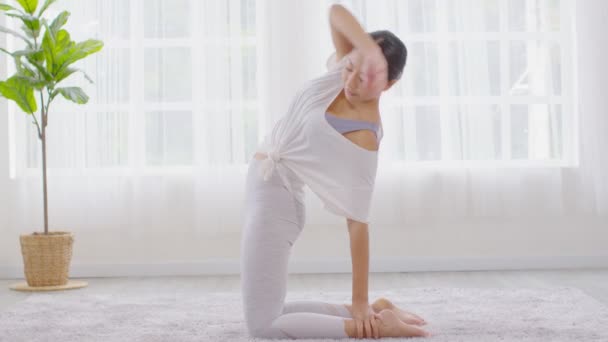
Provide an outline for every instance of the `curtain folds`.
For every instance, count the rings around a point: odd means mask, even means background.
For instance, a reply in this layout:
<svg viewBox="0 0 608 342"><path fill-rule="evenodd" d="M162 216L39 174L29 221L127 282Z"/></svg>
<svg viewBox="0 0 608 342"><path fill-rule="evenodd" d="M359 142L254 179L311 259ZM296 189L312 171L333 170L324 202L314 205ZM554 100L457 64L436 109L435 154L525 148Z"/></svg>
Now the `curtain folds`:
<svg viewBox="0 0 608 342"><path fill-rule="evenodd" d="M246 164L265 134L287 108L292 95L301 83L325 71L327 58L332 52L328 28L326 1L172 1L114 1L61 1L57 5L71 8L76 39L97 37L107 42L103 53L84 66L96 83L91 85L76 80L91 96L91 103L82 107L59 103L50 115L48 148L53 168L48 171L50 230L112 229L141 239L153 231L182 235L240 233L243 215ZM551 80L540 88L558 90L564 102L522 108L508 102L486 103L505 89L533 94L536 88L518 88L518 63L503 65L504 47L495 40L433 44L423 39L433 25L456 32L468 28L499 31L492 8L480 9L475 1L460 2L453 20L442 21L448 11L421 9L424 16L396 22L379 20L407 2L409 12L422 5L421 1L381 2L368 10L361 2L347 3L365 14L369 31L383 27L397 31L419 26L412 38L400 35L410 51L403 81L383 97L381 108L385 132L371 213L372 227L444 222L446 230L452 224L483 220L490 222L582 217L603 220L608 217L608 115L608 100L602 88L608 78L608 42L602 35L608 4L601 0L576 1L576 14L566 21L576 25L571 53L575 78L564 77L564 85ZM42 229L41 173L37 166L39 142L31 139L34 128L22 113L14 113L15 145L15 177L9 181L11 222L25 231ZM522 151L503 144L520 140L518 131L504 129L505 122L515 123L534 114L544 119L540 124L527 119L528 155L569 156L570 165L458 164L460 158L480 161L517 155ZM307 225L344 225L343 219L325 211L310 189L306 188ZM564 120L574 139L572 154L565 147L554 155L551 149L565 139L549 140L553 130L538 130L535 125L551 125L555 117ZM535 73L557 75L555 69L528 69L529 85ZM518 45L514 45L511 62L517 60ZM551 46L539 46L539 55L551 50ZM448 153L450 160L441 162L441 155ZM535 137L551 143L532 143ZM527 59L527 66L541 65ZM475 100L459 102L459 96Z"/></svg>

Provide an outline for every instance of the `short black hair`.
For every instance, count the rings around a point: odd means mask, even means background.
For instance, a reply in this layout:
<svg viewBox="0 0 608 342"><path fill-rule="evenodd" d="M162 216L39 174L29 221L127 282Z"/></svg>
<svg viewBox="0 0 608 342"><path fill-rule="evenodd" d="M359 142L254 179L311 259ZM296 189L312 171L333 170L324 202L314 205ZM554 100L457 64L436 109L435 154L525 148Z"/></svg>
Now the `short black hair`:
<svg viewBox="0 0 608 342"><path fill-rule="evenodd" d="M390 81L400 78L406 64L407 56L407 49L405 45L398 37L388 30L377 30L369 33L374 40L380 47L388 63L388 80Z"/></svg>

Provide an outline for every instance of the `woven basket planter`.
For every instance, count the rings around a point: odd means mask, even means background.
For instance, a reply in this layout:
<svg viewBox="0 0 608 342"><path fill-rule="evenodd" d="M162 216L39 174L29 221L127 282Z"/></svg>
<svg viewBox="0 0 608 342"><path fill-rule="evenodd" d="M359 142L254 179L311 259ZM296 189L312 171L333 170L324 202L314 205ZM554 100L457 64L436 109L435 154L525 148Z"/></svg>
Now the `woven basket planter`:
<svg viewBox="0 0 608 342"><path fill-rule="evenodd" d="M54 231L47 234L35 232L31 234L20 235L21 248L24 264L24 272L28 286L55 286L67 284L68 280L74 238L72 232Z"/></svg>

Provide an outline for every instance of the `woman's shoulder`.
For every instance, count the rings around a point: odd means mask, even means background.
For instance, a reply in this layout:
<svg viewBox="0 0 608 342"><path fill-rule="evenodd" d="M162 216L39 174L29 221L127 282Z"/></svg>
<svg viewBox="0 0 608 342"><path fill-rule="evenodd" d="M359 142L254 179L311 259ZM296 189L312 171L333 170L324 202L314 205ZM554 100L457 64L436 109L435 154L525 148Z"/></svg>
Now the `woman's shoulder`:
<svg viewBox="0 0 608 342"><path fill-rule="evenodd" d="M308 79L300 84L297 88L296 94L301 94L308 91L314 91L312 92L322 91L320 92L330 91L342 85L341 75L340 68L333 67L332 69L325 72L315 77Z"/></svg>

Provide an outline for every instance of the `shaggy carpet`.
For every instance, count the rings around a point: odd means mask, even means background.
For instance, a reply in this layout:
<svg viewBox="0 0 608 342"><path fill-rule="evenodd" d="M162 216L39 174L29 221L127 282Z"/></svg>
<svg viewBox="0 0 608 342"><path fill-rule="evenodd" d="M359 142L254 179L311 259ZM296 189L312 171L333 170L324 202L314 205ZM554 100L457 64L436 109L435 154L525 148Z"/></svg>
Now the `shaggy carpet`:
<svg viewBox="0 0 608 342"><path fill-rule="evenodd" d="M260 341L247 336L242 314L241 294L237 292L196 293L176 288L169 291L150 292L124 291L117 293L94 293L85 289L57 292L36 293L0 312L0 342L37 342L45 341L62 342L127 341L131 342L182 341ZM540 288L427 288L394 289L389 291L369 291L370 300L382 296L389 298L397 305L425 317L428 323L424 328L433 335L428 338L392 338L401 341L425 340L430 342L489 341L608 341L608 308L579 289L570 287ZM350 292L320 291L312 292L288 292L286 300L321 300L337 303L349 303ZM301 341L335 341L329 339Z"/></svg>

